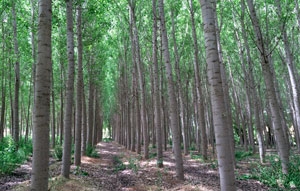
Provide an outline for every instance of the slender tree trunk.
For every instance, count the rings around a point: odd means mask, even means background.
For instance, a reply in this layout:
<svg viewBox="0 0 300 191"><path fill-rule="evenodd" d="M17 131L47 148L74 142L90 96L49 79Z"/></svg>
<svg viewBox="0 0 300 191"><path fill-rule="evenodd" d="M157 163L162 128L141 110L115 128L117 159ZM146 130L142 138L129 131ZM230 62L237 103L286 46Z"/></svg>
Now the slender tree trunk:
<svg viewBox="0 0 300 191"><path fill-rule="evenodd" d="M94 116L93 120L94 120L93 132L93 136L92 145L95 146L97 145L97 136L99 124L98 123L98 116L100 111L99 110L99 104L98 91L97 88L94 92L94 100L95 98L94 107Z"/></svg>
<svg viewBox="0 0 300 191"><path fill-rule="evenodd" d="M51 90L52 102L52 129L51 140L52 148L55 148L55 144L56 134L55 129L56 131L55 114L55 100L54 89L54 85L53 70L51 73L51 80L52 86L51 88L52 92Z"/></svg>
<svg viewBox="0 0 300 191"><path fill-rule="evenodd" d="M282 167L282 171L285 175L288 173L289 153L288 144L284 136L284 133L282 127L278 101L276 95L275 85L273 80L274 78L269 61L269 57L265 47L264 41L260 26L259 21L256 15L256 12L254 7L253 0L247 0L248 5L251 19L255 34L258 48L260 52L261 64L264 79L266 87L266 96L270 106L270 112L272 119L272 125L276 139L277 144L278 146L277 150L281 160Z"/></svg>
<svg viewBox="0 0 300 191"><path fill-rule="evenodd" d="M73 24L73 11L72 13L73 7L73 1L71 0L66 1L67 24L67 44L68 66L68 75L66 93L65 109L64 126L64 140L63 159L63 163L61 173L65 178L69 178L71 161L71 154L72 132L72 115L74 91L74 75L75 71L74 54L74 47Z"/></svg>
<svg viewBox="0 0 300 191"><path fill-rule="evenodd" d="M144 158L147 159L149 158L149 133L146 115L146 104L145 85L143 75L143 69L141 60L140 55L139 39L138 34L138 30L136 26L135 7L135 0L131 0L130 5L130 17L133 35L132 35L135 48L135 52L134 52L137 66L139 90L140 91L141 105L141 125L143 128L144 149Z"/></svg>
<svg viewBox="0 0 300 191"><path fill-rule="evenodd" d="M16 143L20 142L19 141L19 97L20 77L20 58L18 41L17 28L17 21L15 7L15 1L13 1L12 7L13 25L14 51L16 56L15 67L15 86L13 110L13 121L14 119L13 126L13 138Z"/></svg>
<svg viewBox="0 0 300 191"><path fill-rule="evenodd" d="M92 122L94 122L93 117L94 119L93 115L94 111L93 113L94 99L94 88L93 83L90 75L89 93L89 97L88 110L88 124L87 141L87 147L91 147L92 146L93 130L94 123Z"/></svg>
<svg viewBox="0 0 300 191"><path fill-rule="evenodd" d="M83 91L82 96L82 147L81 149L82 155L86 155L87 141L87 119L86 102L84 87L84 84L82 84L82 93Z"/></svg>
<svg viewBox="0 0 300 191"><path fill-rule="evenodd" d="M176 97L174 87L174 83L172 71L172 67L171 63L170 56L168 41L166 25L164 11L164 2L163 0L159 0L159 6L160 22L162 37L162 43L165 65L166 69L168 90L169 99L170 125L172 132L172 137L174 152L176 163L176 176L179 180L183 180L184 178L183 165L180 142L180 133L178 117Z"/></svg>
<svg viewBox="0 0 300 191"><path fill-rule="evenodd" d="M201 5L202 15L204 26L204 32L206 51L206 59L207 65L208 79L210 87L212 106L213 119L213 123L215 130L216 143L218 162L219 168L221 191L231 191L236 190L235 184L234 165L234 161L232 157L231 136L227 129L232 128L227 126L227 114L226 107L224 101L224 91L222 85L222 81L221 74L219 57L218 53L216 32L215 17L214 9L216 6L216 0L199 0Z"/></svg>
<svg viewBox="0 0 300 191"><path fill-rule="evenodd" d="M184 154L187 155L188 153L187 134L186 136L187 131L186 127L184 123L185 118L184 116L185 110L183 100L183 93L181 80L180 69L179 63L180 61L177 44L176 42L175 27L176 29L175 25L173 12L171 9L172 32L172 36L174 45L175 66L176 75L178 95L179 107L180 124L182 129L183 142L184 150Z"/></svg>
<svg viewBox="0 0 300 191"><path fill-rule="evenodd" d="M4 122L6 107L6 77L5 72L7 72L3 69L2 69L1 76L1 110L0 127L0 141L4 136ZM4 22L1 23L2 39L2 59L2 66L4 69L5 63L5 43L5 31L6 33L4 26Z"/></svg>
<svg viewBox="0 0 300 191"><path fill-rule="evenodd" d="M290 46L290 44L288 38L287 32L284 26L284 23L282 23L281 27L280 25L282 36L282 38L284 43L285 57L285 61L287 65L290 83L292 94L293 109L295 113L294 118L294 126L295 130L297 128L299 133L300 125L300 106L299 99L300 101L298 94L299 96L299 91L297 88L297 82L295 74L294 60ZM282 12L281 5L279 0L276 0L277 9L279 18L281 18L282 14ZM300 152L300 146L298 143L297 148L298 146L298 152ZM300 134L298 135L299 137L300 135Z"/></svg>
<svg viewBox="0 0 300 191"><path fill-rule="evenodd" d="M152 39L152 50L153 68L153 72L154 100L154 124L156 132L157 148L157 166L160 168L164 167L163 166L163 154L162 135L161 122L160 101L159 86L160 82L159 81L158 64L157 51L158 53L157 42L157 33L158 29L157 24L157 2L156 0L152 0L152 12L153 16Z"/></svg>
<svg viewBox="0 0 300 191"><path fill-rule="evenodd" d="M51 74L52 69L51 50L51 25L52 11L51 0L39 0L38 42L38 54L37 61L35 82L36 86L35 91L35 101L33 111L33 158L31 178L31 191L37 191L48 190L48 174L49 152L49 134L50 112L50 104Z"/></svg>
<svg viewBox="0 0 300 191"><path fill-rule="evenodd" d="M76 114L75 141L74 165L79 166L81 163L81 153L82 133L82 115L83 111L82 107L83 103L82 104L83 90L83 76L82 59L82 55L83 51L82 42L81 21L81 4L79 4L77 8L77 34L78 54L78 74L76 90L77 94L76 101Z"/></svg>
<svg viewBox="0 0 300 191"><path fill-rule="evenodd" d="M198 119L198 124L200 131L201 144L200 149L201 147L201 153L204 159L207 159L207 146L208 148L207 141L206 130L204 112L205 114L204 107L204 98L201 86L201 80L199 72L199 68L200 64L199 59L199 55L197 36L194 15L193 2L194 1L190 0L189 5L190 3L190 11L192 27L192 33L194 49L194 70L195 76L196 96L197 103Z"/></svg>

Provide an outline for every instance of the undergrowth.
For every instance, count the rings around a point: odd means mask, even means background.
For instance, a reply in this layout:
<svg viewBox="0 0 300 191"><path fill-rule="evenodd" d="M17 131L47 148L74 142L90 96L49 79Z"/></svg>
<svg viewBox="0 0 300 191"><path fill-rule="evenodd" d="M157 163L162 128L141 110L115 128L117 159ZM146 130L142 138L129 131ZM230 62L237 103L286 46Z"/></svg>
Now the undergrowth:
<svg viewBox="0 0 300 191"><path fill-rule="evenodd" d="M118 172L126 169L126 165L121 161L120 157L116 156L114 156L113 159L114 168L114 172Z"/></svg>
<svg viewBox="0 0 300 191"><path fill-rule="evenodd" d="M99 158L99 155L95 149L95 147L93 146L88 145L86 151L86 155L89 157L95 158Z"/></svg>
<svg viewBox="0 0 300 191"><path fill-rule="evenodd" d="M241 179L256 179L263 183L274 190L281 190L300 189L300 156L298 155L291 155L290 157L289 168L289 173L287 174L283 174L281 168L281 162L278 156L275 155L271 155L267 161L270 163L266 164L257 164L257 168L252 168L251 174L237 176L239 177L236 178Z"/></svg>
<svg viewBox="0 0 300 191"><path fill-rule="evenodd" d="M235 154L235 159L238 161L240 161L250 156L252 156L252 151L236 151Z"/></svg>
<svg viewBox="0 0 300 191"><path fill-rule="evenodd" d="M12 173L12 171L25 161L28 157L28 156L32 154L32 140L30 139L26 141L25 142L25 138L21 138L18 144L18 145L13 141L12 137L8 136L0 140L0 174L8 174Z"/></svg>

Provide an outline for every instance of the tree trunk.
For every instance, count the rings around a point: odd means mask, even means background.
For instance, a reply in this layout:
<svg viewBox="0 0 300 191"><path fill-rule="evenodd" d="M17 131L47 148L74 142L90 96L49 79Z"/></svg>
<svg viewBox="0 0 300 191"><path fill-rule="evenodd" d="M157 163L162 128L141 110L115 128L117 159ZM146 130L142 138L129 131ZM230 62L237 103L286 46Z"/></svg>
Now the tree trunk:
<svg viewBox="0 0 300 191"><path fill-rule="evenodd" d="M35 82L36 86L35 91L35 101L33 111L33 157L31 179L31 190L34 191L48 190L48 180L49 146L49 133L50 111L50 104L51 74L52 69L51 50L51 25L52 11L51 0L39 0L39 10L38 33L38 53L36 69L37 69L36 73Z"/></svg>
<svg viewBox="0 0 300 191"><path fill-rule="evenodd" d="M198 126L200 130L200 141L201 139L200 147L201 153L204 159L207 159L207 148L208 150L206 130L204 112L204 98L201 86L201 80L199 72L199 68L200 64L199 59L199 54L197 38L194 15L193 2L194 1L190 0L189 5L190 3L190 12L192 27L192 32L194 51L194 68L195 78L196 94L198 117Z"/></svg>
<svg viewBox="0 0 300 191"><path fill-rule="evenodd" d="M220 68L220 64L217 45L216 28L214 14L215 16L214 9L216 6L216 1L212 0L199 0L201 5L202 15L204 26L204 32L206 51L206 60L207 64L208 80L210 88L211 96L213 119L213 123L215 131L216 144L218 161L219 168L221 191L231 191L236 190L235 183L234 166L234 162L232 157L231 140L231 136L227 130L232 127L227 127L227 114L226 107L224 101L224 94L222 85L222 81Z"/></svg>
<svg viewBox="0 0 300 191"><path fill-rule="evenodd" d="M77 34L78 54L78 73L76 90L77 94L76 101L76 114L75 141L74 165L79 166L81 163L81 146L82 140L81 142L82 136L82 115L83 111L82 107L83 103L82 104L83 90L83 77L82 56L83 51L82 42L81 21L81 4L79 4L77 8Z"/></svg>
<svg viewBox="0 0 300 191"><path fill-rule="evenodd" d="M284 26L284 22L280 27L284 44L285 56L285 60L288 70L289 77L292 94L293 109L295 113L294 118L294 126L295 130L297 128L299 133L300 125L300 109L299 96L299 91L297 88L297 82L296 78L295 73L294 61L287 34L287 32ZM281 5L279 0L276 0L277 10L279 18L281 18L282 14L282 12ZM300 146L298 143L297 148L298 146L298 152L300 152Z"/></svg>
<svg viewBox="0 0 300 191"><path fill-rule="evenodd" d="M15 67L15 86L13 110L13 121L14 119L13 126L13 138L16 143L20 142L19 141L19 97L20 77L20 58L18 41L17 28L17 23L15 7L15 1L13 1L12 7L13 25L13 29L14 47L14 51L16 56Z"/></svg>
<svg viewBox="0 0 300 191"><path fill-rule="evenodd" d="M172 131L172 137L174 152L176 163L176 177L180 180L184 180L183 163L181 151L180 140L180 133L178 117L177 106L176 96L174 88L174 83L172 71L172 67L171 63L170 56L168 41L166 25L164 11L164 2L163 0L159 0L159 6L160 22L162 37L162 46L164 58L165 63L168 89L169 101L170 126Z"/></svg>
<svg viewBox="0 0 300 191"><path fill-rule="evenodd" d="M82 84L82 147L81 149L82 155L86 155L87 141L87 119L86 102L84 87L84 84Z"/></svg>
<svg viewBox="0 0 300 191"><path fill-rule="evenodd" d="M261 65L264 79L266 87L266 97L269 103L270 107L270 113L272 118L272 122L278 148L277 148L279 156L281 160L282 167L282 171L285 175L288 173L289 153L288 144L285 138L281 122L281 118L279 108L279 106L276 95L275 85L273 80L274 76L271 69L271 65L269 62L269 54L266 49L258 18L257 19L256 13L253 2L253 0L247 0L248 5L251 19L255 34L256 38L256 42L259 52L260 50Z"/></svg>
<svg viewBox="0 0 300 191"><path fill-rule="evenodd" d="M66 91L65 111L64 124L64 142L62 168L61 173L65 178L69 178L71 161L71 153L72 133L72 117L73 113L72 111L73 107L74 87L74 75L75 71L74 62L74 47L73 24L73 14L72 10L73 2L72 0L67 0L66 3L67 28L67 44L68 66L68 75Z"/></svg>
<svg viewBox="0 0 300 191"><path fill-rule="evenodd" d="M144 158L147 159L149 158L149 139L148 135L149 135L147 122L146 113L146 104L145 85L143 75L143 69L141 60L140 55L139 39L138 34L138 30L136 26L135 9L135 0L131 0L130 5L130 17L133 36L132 34L134 44L134 48L135 52L134 52L137 66L138 78L139 89L141 101L141 125L143 128L144 151Z"/></svg>
<svg viewBox="0 0 300 191"><path fill-rule="evenodd" d="M51 73L51 81L52 79L51 84L52 82L51 90L52 106L52 125L51 138L51 142L52 148L55 148L55 144L56 134L55 129L56 131L55 114L55 100L54 89L54 85L53 70Z"/></svg>
<svg viewBox="0 0 300 191"><path fill-rule="evenodd" d="M152 0L152 7L153 21L152 42L152 47L153 74L154 97L154 124L156 132L157 148L157 166L160 168L164 167L163 166L163 150L161 122L161 115L160 108L161 102L160 104L159 84L160 84L159 79L158 67L157 50L158 52L157 43L157 30L158 32L157 25L157 2L156 0Z"/></svg>

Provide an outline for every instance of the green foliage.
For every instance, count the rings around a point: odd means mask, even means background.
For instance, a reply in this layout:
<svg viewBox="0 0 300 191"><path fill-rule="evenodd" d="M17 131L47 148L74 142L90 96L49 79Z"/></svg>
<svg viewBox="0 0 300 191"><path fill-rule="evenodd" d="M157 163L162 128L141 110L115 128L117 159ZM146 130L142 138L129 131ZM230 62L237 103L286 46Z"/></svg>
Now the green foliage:
<svg viewBox="0 0 300 191"><path fill-rule="evenodd" d="M190 151L195 151L196 150L196 146L195 143L192 143L189 148Z"/></svg>
<svg viewBox="0 0 300 191"><path fill-rule="evenodd" d="M196 153L190 152L190 155L191 159L198 160L202 162L204 162L203 156L199 153Z"/></svg>
<svg viewBox="0 0 300 191"><path fill-rule="evenodd" d="M57 145L54 150L54 153L53 153L56 160L61 161L62 160L63 150L62 146L58 145Z"/></svg>
<svg viewBox="0 0 300 191"><path fill-rule="evenodd" d="M131 169L136 173L139 169L138 159L134 158L130 158L129 161L129 163L128 168Z"/></svg>
<svg viewBox="0 0 300 191"><path fill-rule="evenodd" d="M96 150L94 149L96 148L90 145L88 145L86 150L86 154L87 156L95 158L99 158L100 157Z"/></svg>
<svg viewBox="0 0 300 191"><path fill-rule="evenodd" d="M32 142L31 140L25 141L24 137L20 139L18 147L11 137L4 137L0 142L0 153L1 157L0 160L0 174L9 174L16 168L26 160L28 156L32 153Z"/></svg>
<svg viewBox="0 0 300 191"><path fill-rule="evenodd" d="M235 154L235 159L238 161L240 161L248 157L248 156L252 156L252 152L250 151L236 151Z"/></svg>
<svg viewBox="0 0 300 191"><path fill-rule="evenodd" d="M253 172L253 177L257 179L263 183L273 188L283 188L283 187L288 189L295 188L299 189L300 187L300 168L299 170L300 162L300 156L298 155L294 155L290 157L289 170L289 174L286 175L282 173L281 168L281 163L278 157L279 156L271 156L270 159L270 165L264 166L266 165L259 165L258 168L254 169Z"/></svg>
<svg viewBox="0 0 300 191"><path fill-rule="evenodd" d="M73 173L74 175L87 176L88 176L88 172L82 170L80 166L76 166L76 168Z"/></svg>
<svg viewBox="0 0 300 191"><path fill-rule="evenodd" d="M103 140L101 141L106 142L111 142L112 140L112 138L103 138Z"/></svg>
<svg viewBox="0 0 300 191"><path fill-rule="evenodd" d="M116 156L114 156L113 159L114 168L114 172L117 172L122 171L126 169L126 165L121 161L120 157Z"/></svg>
<svg viewBox="0 0 300 191"><path fill-rule="evenodd" d="M150 160L151 159L156 157L157 155L157 153L155 152L150 152L149 155Z"/></svg>

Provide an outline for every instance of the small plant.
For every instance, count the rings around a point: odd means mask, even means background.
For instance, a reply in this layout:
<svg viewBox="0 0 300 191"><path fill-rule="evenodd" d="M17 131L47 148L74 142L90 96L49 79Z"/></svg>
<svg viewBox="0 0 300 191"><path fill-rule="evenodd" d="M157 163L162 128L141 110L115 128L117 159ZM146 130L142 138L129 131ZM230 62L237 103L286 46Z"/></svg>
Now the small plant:
<svg viewBox="0 0 300 191"><path fill-rule="evenodd" d="M190 155L191 159L198 160L202 162L204 161L203 156L200 154L196 154L192 152L190 152Z"/></svg>
<svg viewBox="0 0 300 191"><path fill-rule="evenodd" d="M190 151L195 151L196 149L196 147L194 143L192 143L189 148Z"/></svg>
<svg viewBox="0 0 300 191"><path fill-rule="evenodd" d="M152 153L153 152L149 153L149 158L151 159L156 157L157 155L157 153L156 152Z"/></svg>
<svg viewBox="0 0 300 191"><path fill-rule="evenodd" d="M95 149L96 148L90 145L88 145L86 150L86 154L87 156L95 158L99 158L99 155Z"/></svg>
<svg viewBox="0 0 300 191"><path fill-rule="evenodd" d="M111 142L112 140L112 138L103 138L103 140L101 141L106 142Z"/></svg>
<svg viewBox="0 0 300 191"><path fill-rule="evenodd" d="M79 166L76 166L76 168L73 173L75 175L88 176L88 173L87 172L82 170Z"/></svg>
<svg viewBox="0 0 300 191"><path fill-rule="evenodd" d="M113 159L114 168L114 172L117 172L122 171L126 169L126 166L121 160L118 156L114 156Z"/></svg>
<svg viewBox="0 0 300 191"><path fill-rule="evenodd" d="M128 168L133 170L135 173L139 170L139 166L137 162L137 159L135 158L131 158L130 157L129 162Z"/></svg>
<svg viewBox="0 0 300 191"><path fill-rule="evenodd" d="M62 160L63 150L62 146L61 145L57 145L54 149L54 156L56 160L61 161Z"/></svg>
<svg viewBox="0 0 300 191"><path fill-rule="evenodd" d="M281 168L281 161L280 161L278 156L271 155L270 159L270 165L267 166L259 165L258 168L253 170L253 173L254 177L263 183L273 188L281 188L283 187L289 189L291 188L296 189L294 188L299 189L300 187L300 168L299 170L300 162L300 156L296 155L292 155L290 158L289 169L289 173L287 174L283 174Z"/></svg>
<svg viewBox="0 0 300 191"><path fill-rule="evenodd" d="M0 174L9 174L17 167L25 161L30 154L31 156L32 150L32 143L31 139L27 140L26 142L24 138L20 139L18 146L17 145L10 136L6 137L5 137L0 140Z"/></svg>
<svg viewBox="0 0 300 191"><path fill-rule="evenodd" d="M238 161L240 161L248 157L248 156L252 156L252 152L250 151L236 151L235 154L235 159Z"/></svg>

